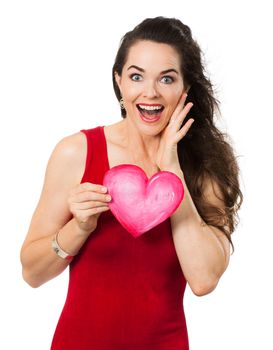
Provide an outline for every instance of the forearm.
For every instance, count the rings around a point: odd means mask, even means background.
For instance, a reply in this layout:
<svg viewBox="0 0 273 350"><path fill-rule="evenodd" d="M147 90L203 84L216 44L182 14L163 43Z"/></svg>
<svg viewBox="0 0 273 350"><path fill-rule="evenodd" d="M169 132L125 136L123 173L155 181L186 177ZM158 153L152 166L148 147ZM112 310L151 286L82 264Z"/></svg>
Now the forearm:
<svg viewBox="0 0 273 350"><path fill-rule="evenodd" d="M23 276L26 282L33 287L38 287L44 283L55 277L65 270L68 265L69 265L70 261L66 259L63 259L55 253L52 247L52 240L56 233L50 235L30 243L21 250L21 261L23 269ZM80 229L75 222L75 219L71 219L60 231L58 237L58 242L62 249L72 255L76 255L85 242L89 235Z"/></svg>
<svg viewBox="0 0 273 350"><path fill-rule="evenodd" d="M173 238L175 247L180 264L186 279L194 292L199 295L203 295L208 293L214 289L226 267L226 258L225 251L221 242L215 234L212 227L205 224L198 212L191 197L188 189L181 169L172 169L171 171L181 178L185 191L183 200L177 210L171 217L171 222Z"/></svg>

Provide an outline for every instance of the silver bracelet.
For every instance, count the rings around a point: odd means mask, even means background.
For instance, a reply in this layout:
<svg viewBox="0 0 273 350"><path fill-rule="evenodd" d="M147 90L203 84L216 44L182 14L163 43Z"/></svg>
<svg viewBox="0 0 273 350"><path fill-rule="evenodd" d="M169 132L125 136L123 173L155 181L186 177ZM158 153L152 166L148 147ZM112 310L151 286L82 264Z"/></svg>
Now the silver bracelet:
<svg viewBox="0 0 273 350"><path fill-rule="evenodd" d="M57 237L58 239L59 230L55 235L52 241L52 247L54 251L57 255L63 259L65 259L71 261L74 257L75 256L71 255L63 250L58 243Z"/></svg>

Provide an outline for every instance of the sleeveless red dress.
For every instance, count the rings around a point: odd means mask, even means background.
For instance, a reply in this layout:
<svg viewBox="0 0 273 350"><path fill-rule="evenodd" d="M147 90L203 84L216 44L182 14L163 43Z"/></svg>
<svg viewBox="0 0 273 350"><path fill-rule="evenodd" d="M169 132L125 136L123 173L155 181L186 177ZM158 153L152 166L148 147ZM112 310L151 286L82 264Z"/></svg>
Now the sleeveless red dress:
<svg viewBox="0 0 273 350"><path fill-rule="evenodd" d="M186 283L175 249L172 237L170 218L163 222L138 238L134 238L116 219L109 209L100 215L96 230L91 234L79 253L70 264L70 272L68 292L67 298L52 341L51 350L183 350L189 349L186 323L183 306L183 299ZM103 127L99 126L88 130L81 130L86 134L88 147L85 171L81 182L89 182L97 184L102 184L104 174L109 168L107 153L107 146Z"/></svg>

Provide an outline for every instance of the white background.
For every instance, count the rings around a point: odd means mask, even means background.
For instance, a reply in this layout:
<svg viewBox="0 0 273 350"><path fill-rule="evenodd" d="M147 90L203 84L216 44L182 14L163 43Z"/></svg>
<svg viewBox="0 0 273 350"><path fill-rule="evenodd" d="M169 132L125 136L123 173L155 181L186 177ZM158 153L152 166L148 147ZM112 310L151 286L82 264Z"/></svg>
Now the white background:
<svg viewBox="0 0 273 350"><path fill-rule="evenodd" d="M241 182L245 200L240 214L241 222L233 236L236 251L231 258L230 265L214 292L204 297L195 297L187 287L185 298L185 306L191 350L242 350L273 349L272 330L272 299L273 295L272 278L272 170L272 107L272 56L269 1L252 2L248 1L116 1L112 2L70 1L49 0L45 1L0 1L0 47L1 183L1 250L0 259L1 279L0 318L1 325L0 349L19 349L48 350L66 295L68 276L66 271L60 276L37 289L32 289L22 280L19 252L40 193L47 161L55 145L60 139L81 129L110 124L120 120L119 108L112 88L111 69L121 36L145 18L159 16L176 17L189 26L204 52L208 70L221 102L222 114L221 128L231 135L241 169Z"/></svg>

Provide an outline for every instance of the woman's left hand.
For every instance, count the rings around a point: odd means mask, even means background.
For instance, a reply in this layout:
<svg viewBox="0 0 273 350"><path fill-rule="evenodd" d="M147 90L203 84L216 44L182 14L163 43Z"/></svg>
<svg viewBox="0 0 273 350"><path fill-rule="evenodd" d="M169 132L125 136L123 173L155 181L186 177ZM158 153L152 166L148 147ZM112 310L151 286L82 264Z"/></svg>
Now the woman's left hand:
<svg viewBox="0 0 273 350"><path fill-rule="evenodd" d="M156 163L161 171L166 170L172 171L172 169L180 169L179 159L177 151L177 144L187 133L195 119L189 119L185 125L180 129L181 126L186 116L190 110L194 103L189 102L184 106L187 96L184 92L179 102L170 119L169 123L163 131L161 137L156 159Z"/></svg>

